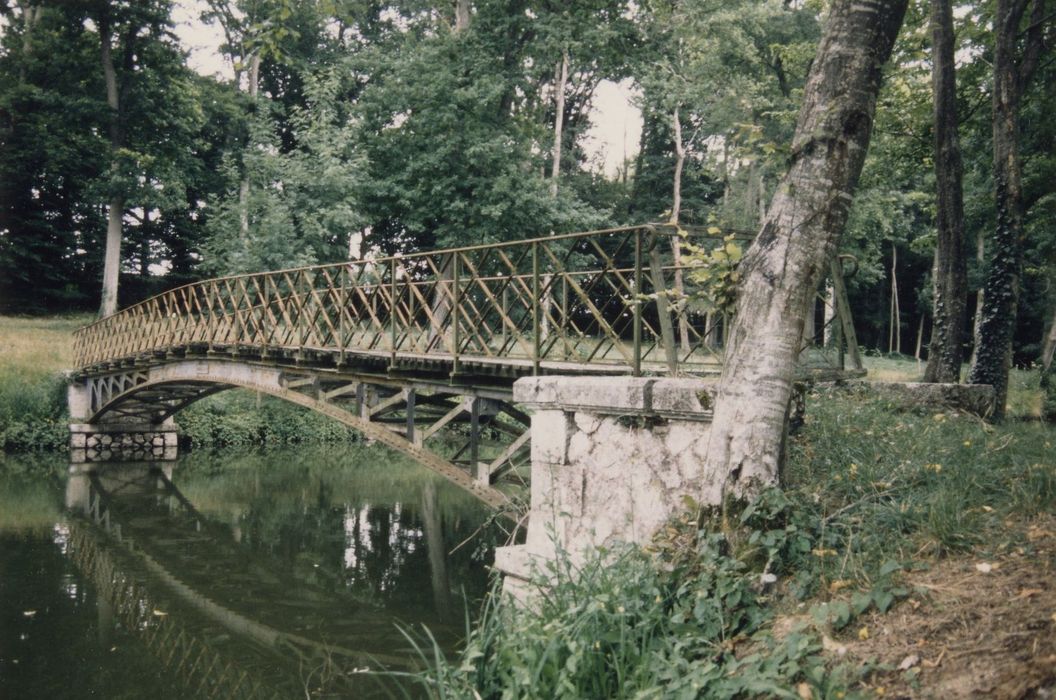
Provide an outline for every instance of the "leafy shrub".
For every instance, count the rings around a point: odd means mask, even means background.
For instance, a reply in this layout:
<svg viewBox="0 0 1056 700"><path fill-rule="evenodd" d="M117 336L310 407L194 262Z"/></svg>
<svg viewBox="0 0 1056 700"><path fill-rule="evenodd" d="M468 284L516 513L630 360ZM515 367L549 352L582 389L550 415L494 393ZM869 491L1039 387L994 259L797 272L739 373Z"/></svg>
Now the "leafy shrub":
<svg viewBox="0 0 1056 700"><path fill-rule="evenodd" d="M65 382L60 375L28 376L11 372L0 375L0 450L7 451L42 449L61 449L68 443L68 423L66 419Z"/></svg>
<svg viewBox="0 0 1056 700"><path fill-rule="evenodd" d="M693 557L679 556L679 564L661 568L650 554L634 547L598 552L577 566L564 554L544 572L546 591L528 606L497 604L501 592L494 590L476 627L469 631L466 648L454 663L435 662L419 679L438 698L698 698L722 698L749 695L795 697L794 685L802 682L821 688L832 682L819 657L820 646L812 635L796 632L779 641L762 631L769 616L758 582L760 573L736 558L723 554L726 544L723 534L701 534ZM436 652L418 647L423 655L436 661Z"/></svg>
<svg viewBox="0 0 1056 700"><path fill-rule="evenodd" d="M315 442L345 442L359 439L357 433L330 418L272 397L263 396L259 399L252 393L244 391L231 391L206 399L191 406L177 416L181 431L192 446L235 446L292 444Z"/></svg>

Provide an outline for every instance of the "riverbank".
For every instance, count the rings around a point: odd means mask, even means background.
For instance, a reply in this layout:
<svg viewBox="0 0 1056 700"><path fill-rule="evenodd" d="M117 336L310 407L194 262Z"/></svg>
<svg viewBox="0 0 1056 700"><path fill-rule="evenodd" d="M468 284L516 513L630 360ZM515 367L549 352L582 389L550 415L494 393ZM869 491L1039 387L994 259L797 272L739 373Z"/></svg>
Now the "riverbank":
<svg viewBox="0 0 1056 700"><path fill-rule="evenodd" d="M442 697L702 697L781 696L797 698L986 695L1000 698L1056 684L1056 588L1052 585L1056 553L1056 467L1051 457L1056 427L1038 420L1043 399L1037 372L1013 371L1007 422L995 427L959 412L911 409L837 388L817 388L809 394L804 426L792 441L786 483L736 514L691 513L665 530L650 551L626 551L614 563L597 561L571 579L567 570L555 570L559 583L538 610L515 610L490 604L461 655L435 667L425 681ZM48 449L66 446L66 417L61 371L72 366L72 332L88 318L0 319L0 449ZM201 401L180 414L181 429L195 446L354 440L354 433L321 416L249 392L231 391ZM871 379L911 382L923 368L916 362L898 358L866 358ZM950 689L951 678L976 678Z"/></svg>
<svg viewBox="0 0 1056 700"><path fill-rule="evenodd" d="M73 367L73 332L94 319L90 315L24 318L0 316L0 452L17 452L65 449L68 439L68 422L63 372ZM241 390L231 390L203 400L182 411L178 419L183 440L193 447L208 447L347 442L359 439L355 432L327 418L276 399Z"/></svg>
<svg viewBox="0 0 1056 700"><path fill-rule="evenodd" d="M786 698L971 697L1019 698L1056 689L1056 469L1052 456L1056 427L1035 418L1041 399L1036 372L1014 374L1011 418L997 427L955 411L912 409L840 388L815 389L808 397L805 425L792 440L785 483L736 513L692 512L663 531L648 551L630 550L589 562L573 574L565 562L548 573L557 583L535 609L489 606L461 656L439 665L423 680L441 697ZM874 358L885 380L910 380L914 363Z"/></svg>

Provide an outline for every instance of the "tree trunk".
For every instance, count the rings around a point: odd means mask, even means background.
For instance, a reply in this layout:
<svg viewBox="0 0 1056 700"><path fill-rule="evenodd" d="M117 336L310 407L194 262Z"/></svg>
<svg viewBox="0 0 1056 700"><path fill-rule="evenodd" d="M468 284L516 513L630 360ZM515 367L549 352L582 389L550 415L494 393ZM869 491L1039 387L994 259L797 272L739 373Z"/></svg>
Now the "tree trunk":
<svg viewBox="0 0 1056 700"><path fill-rule="evenodd" d="M969 382L993 385L995 392L993 418L1000 421L1005 415L1013 336L1018 305L1023 242L1021 168L1018 146L1019 118L1018 112L1022 88L1029 75L1020 75L1015 56L1020 24L1027 5L1027 0L997 0L994 25L993 93L992 98L994 175L996 207L996 224L990 246L990 259L983 291L983 304L976 360L969 373ZM1035 0L1035 13L1041 23L1044 10L1042 0Z"/></svg>
<svg viewBox="0 0 1056 700"><path fill-rule="evenodd" d="M1044 370L1048 371L1051 367L1054 355L1056 352L1056 309L1054 309L1053 314L1050 320L1049 327L1044 339L1042 353L1040 359Z"/></svg>
<svg viewBox="0 0 1056 700"><path fill-rule="evenodd" d="M471 5L470 0L455 0L455 26L454 30L457 34L469 28L471 17Z"/></svg>
<svg viewBox="0 0 1056 700"><path fill-rule="evenodd" d="M240 238L243 246L248 245L249 225L249 192L250 188L249 175L244 163L243 166L243 175L239 186ZM259 88L259 80L260 58L259 51L255 51L250 58L247 86L247 92L252 101L256 100ZM247 144L247 150L253 145Z"/></svg>
<svg viewBox="0 0 1056 700"><path fill-rule="evenodd" d="M569 64L569 57L568 52L564 50L561 62L555 71L555 115L554 138L551 173L550 193L552 197L557 198L562 148L565 102L565 93L568 76Z"/></svg>
<svg viewBox="0 0 1056 700"><path fill-rule="evenodd" d="M908 0L878 0L867 3L837 0L833 5L807 81L791 149L789 170L777 187L762 229L741 263L742 279L733 326L728 336L723 373L718 386L705 470L710 483L705 499L711 503L728 495L745 496L778 481L795 365L801 341L806 311L822 272L838 247L869 143L882 68L890 55Z"/></svg>
<svg viewBox="0 0 1056 700"><path fill-rule="evenodd" d="M976 292L975 297L975 310L973 316L973 322L972 337L973 341L972 350L969 363L970 367L976 365L977 353L980 343L980 324L983 312L983 290L981 286ZM976 261L981 269L985 263L985 240L982 228L977 231L976 242Z"/></svg>
<svg viewBox="0 0 1056 700"><path fill-rule="evenodd" d="M924 376L924 382L959 382L963 351L967 289L967 257L965 244L962 179L963 169L959 141L955 82L954 37L951 0L931 0L931 22L933 54L932 79L933 96L934 152L936 179L936 217L937 239L933 270L934 297L932 334Z"/></svg>
<svg viewBox="0 0 1056 700"><path fill-rule="evenodd" d="M119 194L111 194L108 204L108 222L104 256L104 263L101 298L99 317L106 317L116 312L117 308L119 276L121 260L122 224L124 209L124 198ZM102 16L97 23L100 35L100 54L109 111L109 134L111 146L111 175L116 176L119 167L118 160L118 152L122 145L122 133L119 94L111 50L111 35L109 18Z"/></svg>
<svg viewBox="0 0 1056 700"><path fill-rule="evenodd" d="M897 247L892 240L892 252L890 298L889 331L889 344L888 353L901 352L901 338L900 334L901 328L900 310L898 294L897 277Z"/></svg>
<svg viewBox="0 0 1056 700"><path fill-rule="evenodd" d="M823 343L825 347L832 347L836 338L835 331L840 321L837 314L835 286L831 280L826 285L825 302L824 307L825 313L824 322Z"/></svg>
<svg viewBox="0 0 1056 700"><path fill-rule="evenodd" d="M569 62L569 55L566 49L562 54L562 59L555 70L555 111L554 142L552 160L550 186L550 196L555 199L558 197L563 134L565 102L565 92L568 78ZM542 280L544 290L542 304L539 333L542 340L548 339L550 332L550 318L553 306L552 275L546 273Z"/></svg>
<svg viewBox="0 0 1056 700"><path fill-rule="evenodd" d="M675 153L676 157L672 185L672 209L670 223L677 225L679 221L681 205L682 176L685 157L685 150L683 142L679 108L675 107L672 118L673 125ZM670 240L672 249L673 261L675 267L674 276L674 288L678 304L681 311L678 316L680 343L683 354L690 352L690 341L687 315L683 303L685 298L683 276L681 268L681 244L678 236L672 236Z"/></svg>
<svg viewBox="0 0 1056 700"><path fill-rule="evenodd" d="M921 359L921 355L923 335L926 317L923 313L919 320L914 357L919 363Z"/></svg>
<svg viewBox="0 0 1056 700"><path fill-rule="evenodd" d="M41 8L37 7L26 2L21 3L23 31L22 44L22 59L19 63L19 77L20 81L25 81L26 75L26 70L32 50L32 38L34 27L40 15Z"/></svg>

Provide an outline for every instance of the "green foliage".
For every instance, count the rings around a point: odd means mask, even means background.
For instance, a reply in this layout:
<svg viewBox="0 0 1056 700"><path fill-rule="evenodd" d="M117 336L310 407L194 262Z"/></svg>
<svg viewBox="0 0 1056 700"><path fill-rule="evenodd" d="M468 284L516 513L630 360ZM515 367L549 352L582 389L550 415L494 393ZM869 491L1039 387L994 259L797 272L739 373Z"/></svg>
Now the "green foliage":
<svg viewBox="0 0 1056 700"><path fill-rule="evenodd" d="M182 434L195 447L270 445L331 442L346 442L359 440L358 434L329 418L272 397L255 395L251 392L236 390L200 401L179 414L178 419Z"/></svg>
<svg viewBox="0 0 1056 700"><path fill-rule="evenodd" d="M530 606L498 605L500 591L493 592L459 659L447 665L433 651L419 645L420 654L433 666L419 678L434 696L446 698L698 698L728 698L756 695L795 697L795 684L802 682L820 689L834 684L818 654L821 646L813 636L798 631L778 641L761 630L769 616L757 582L759 573L744 562L725 554L726 543L722 535L701 533L692 555L679 554L677 565L663 569L650 554L633 547L598 553L574 565L565 553L542 574L551 582L546 593Z"/></svg>
<svg viewBox="0 0 1056 700"><path fill-rule="evenodd" d="M675 108L679 110L687 161L684 177L683 209L679 221L701 224L709 210L717 207L723 220L739 230L757 226L761 201L766 201L768 188L784 170L783 146L790 140L799 95L819 32L818 12L811 2L798 6L774 2L715 2L711 0L696 0L681 3L641 2L639 17L644 46L632 70L642 90L641 104L645 123L635 182L635 206L652 219L666 207L670 213L674 151L671 121Z"/></svg>
<svg viewBox="0 0 1056 700"><path fill-rule="evenodd" d="M708 228L709 234L722 237L715 245L696 245L684 240L681 244L686 252L686 264L692 267L687 275L688 281L693 288L690 304L694 311L707 313L732 314L735 308L737 291L740 280L738 266L743 256L741 245L736 240L734 234L722 235L721 229L713 225Z"/></svg>
<svg viewBox="0 0 1056 700"><path fill-rule="evenodd" d="M207 270L222 274L287 268L344 259L348 246L348 234L358 229L362 222L354 194L363 174L363 159L356 151L355 136L357 127L337 100L341 82L335 69L327 69L303 76L307 104L295 108L286 123L296 147L285 152L275 131L274 119L264 102L249 123L249 143L239 168L233 155L226 158L223 170L229 187L211 200L215 211L207 226L208 236L204 249ZM247 200L243 203L238 190L244 176L249 185ZM243 234L242 219L246 216L248 227Z"/></svg>
<svg viewBox="0 0 1056 700"><path fill-rule="evenodd" d="M814 549L829 553L817 557L818 584L847 578L865 583L875 580L884 561L905 559L905 552L930 551L939 554L963 551L984 540L1001 542L1005 519L1027 517L1056 505L1056 469L1045 456L1056 438L1051 426L1038 422L1019 422L995 429L972 417L941 411L912 411L864 396L843 394L839 389L812 392L803 433L792 442L787 493L800 517L817 524Z"/></svg>
<svg viewBox="0 0 1056 700"><path fill-rule="evenodd" d="M1041 417L1045 420L1056 424L1056 370L1056 363L1047 369L1041 369L1040 387L1042 391L1042 396Z"/></svg>
<svg viewBox="0 0 1056 700"><path fill-rule="evenodd" d="M698 510L668 525L648 551L620 547L574 561L563 552L538 575L549 583L544 592L528 606L498 604L500 592L494 591L459 657L448 662L427 644L416 643L429 670L418 678L435 698L581 697L655 698L798 697L805 683L815 697L851 697L858 670L841 667L821 657L821 635L837 635L867 611L885 613L910 594L902 572L926 565L927 559L981 546L992 552L1031 546L1019 524L1056 506L1056 469L1046 457L1056 439L1056 429L1042 422L1019 422L994 428L971 416L894 405L844 388L811 391L803 432L792 439L784 488L768 490L746 505L732 502L697 519ZM808 613L792 632L777 634L770 624L777 611L799 606Z"/></svg>
<svg viewBox="0 0 1056 700"><path fill-rule="evenodd" d="M68 423L65 417L65 381L60 375L27 376L10 368L1 368L0 373L0 451L48 450L63 449L67 445L69 432Z"/></svg>

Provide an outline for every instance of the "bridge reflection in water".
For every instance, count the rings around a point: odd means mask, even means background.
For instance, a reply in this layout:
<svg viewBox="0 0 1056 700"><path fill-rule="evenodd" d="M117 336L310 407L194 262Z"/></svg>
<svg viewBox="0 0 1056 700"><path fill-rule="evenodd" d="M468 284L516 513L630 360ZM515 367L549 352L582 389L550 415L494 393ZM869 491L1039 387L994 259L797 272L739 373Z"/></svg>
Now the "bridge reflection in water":
<svg viewBox="0 0 1056 700"><path fill-rule="evenodd" d="M270 500L266 491L291 477L305 478L305 473L264 475L254 469L249 481L225 475L218 489L213 480L190 479L186 493L174 483L174 463L74 465L66 486L66 502L70 512L68 546L71 559L98 590L101 645L116 623L139 639L152 656L185 686L188 696L254 698L384 694L392 682L362 672L366 669L407 670L417 662L394 622L394 600L406 625L425 621L443 646L452 648L463 628L446 560L442 491L431 477L421 484L418 503L373 510L369 505L331 507L335 482L306 480L286 499ZM231 492L249 497L249 509L232 500ZM401 508L416 510L415 517L403 516ZM483 580L471 594L481 594Z"/></svg>

